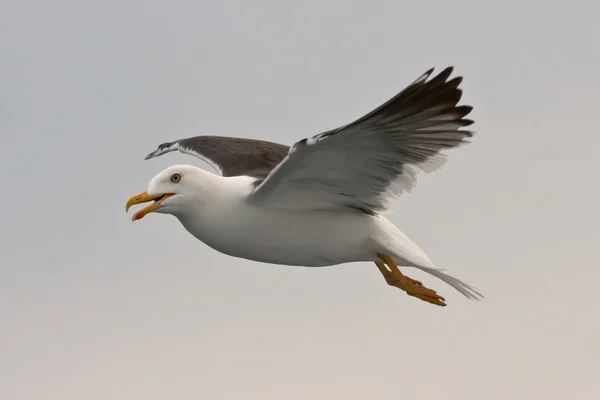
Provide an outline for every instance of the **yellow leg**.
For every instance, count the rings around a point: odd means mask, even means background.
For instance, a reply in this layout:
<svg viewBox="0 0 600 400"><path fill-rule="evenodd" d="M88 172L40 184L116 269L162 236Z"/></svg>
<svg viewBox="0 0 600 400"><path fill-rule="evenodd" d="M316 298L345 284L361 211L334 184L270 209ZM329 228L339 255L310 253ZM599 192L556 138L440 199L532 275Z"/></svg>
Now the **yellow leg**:
<svg viewBox="0 0 600 400"><path fill-rule="evenodd" d="M445 306L445 299L437 294L437 292L431 289L424 287L422 283L418 281L408 277L401 273L398 267L391 257L379 253L377 257L381 258L384 263L375 262L375 263L389 285L399 288L404 291L409 295L431 303L436 305Z"/></svg>
<svg viewBox="0 0 600 400"><path fill-rule="evenodd" d="M394 273L387 268L384 263L375 262L375 263L386 280L386 282L390 285L394 286L393 284L397 279L394 278ZM402 274L404 278L414 285L417 286L423 286L422 282L413 279L407 276Z"/></svg>

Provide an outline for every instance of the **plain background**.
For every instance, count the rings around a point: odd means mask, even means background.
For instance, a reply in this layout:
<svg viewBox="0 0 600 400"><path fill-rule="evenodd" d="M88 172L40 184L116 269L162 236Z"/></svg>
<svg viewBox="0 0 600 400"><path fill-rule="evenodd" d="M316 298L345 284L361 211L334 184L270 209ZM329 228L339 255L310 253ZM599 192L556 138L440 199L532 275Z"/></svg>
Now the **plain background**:
<svg viewBox="0 0 600 400"><path fill-rule="evenodd" d="M283 1L2 0L0 4L0 169L0 396L3 400L208 399L368 399L372 398L503 399L509 398L596 399L600 393L600 327L598 312L600 195L597 164L600 95L599 6L593 1L315 1ZM205 164L186 155L171 154L146 162L142 157L164 141L201 134L258 137L287 144L351 121L387 100L429 68L449 65L465 78L463 103L473 105L476 135L472 144L453 152L443 171L420 177L418 188L395 203L392 219L441 266L480 289L487 298L481 303L469 301L439 280L411 271L447 298L448 308L433 307L387 286L373 264L361 263L318 269L282 267L234 259L215 252L192 238L172 216L152 215L133 225L124 211L125 200L144 189L154 174L175 163Z"/></svg>

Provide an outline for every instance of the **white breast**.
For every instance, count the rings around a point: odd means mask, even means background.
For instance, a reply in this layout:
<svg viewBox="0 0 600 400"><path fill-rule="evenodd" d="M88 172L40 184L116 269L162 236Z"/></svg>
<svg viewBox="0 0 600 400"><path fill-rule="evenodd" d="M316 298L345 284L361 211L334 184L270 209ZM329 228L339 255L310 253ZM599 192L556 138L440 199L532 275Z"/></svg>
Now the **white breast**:
<svg viewBox="0 0 600 400"><path fill-rule="evenodd" d="M369 261L375 259L375 247L371 245L371 234L376 224L376 218L362 213L342 210L338 212L322 211L294 211L260 207L247 204L244 197L238 189L236 195L230 194L222 196L200 210L192 216L179 217L182 224L195 237L216 250L232 256L263 262L278 264L304 266L323 266L356 261Z"/></svg>

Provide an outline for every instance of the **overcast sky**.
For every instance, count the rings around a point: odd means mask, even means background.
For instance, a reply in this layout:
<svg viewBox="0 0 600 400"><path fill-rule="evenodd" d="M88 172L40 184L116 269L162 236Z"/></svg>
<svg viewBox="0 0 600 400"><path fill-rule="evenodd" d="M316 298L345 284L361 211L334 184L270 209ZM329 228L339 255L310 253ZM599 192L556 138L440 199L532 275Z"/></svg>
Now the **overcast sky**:
<svg viewBox="0 0 600 400"><path fill-rule="evenodd" d="M600 325L598 310L600 238L599 133L600 6L591 1L362 1L325 0L283 1L1 0L0 5L0 167L2 171L0 229L0 397L4 400L259 399L264 400L401 398L503 400L509 398L596 399L600 393ZM465 78L463 103L473 105L476 135L472 144L453 152L443 171L421 177L415 191L396 202L391 220L421 246L436 263L480 289L487 299L480 303L467 300L445 283L412 270L411 274L446 297L449 305L443 309L417 300L388 285L371 262L316 269L275 266L236 259L217 253L189 235L172 216L152 215L134 224L124 212L125 200L143 190L154 175L171 164L188 163L210 168L192 157L173 153L147 162L142 158L161 142L201 134L262 138L287 144L351 121L387 100L429 68L449 65Z"/></svg>

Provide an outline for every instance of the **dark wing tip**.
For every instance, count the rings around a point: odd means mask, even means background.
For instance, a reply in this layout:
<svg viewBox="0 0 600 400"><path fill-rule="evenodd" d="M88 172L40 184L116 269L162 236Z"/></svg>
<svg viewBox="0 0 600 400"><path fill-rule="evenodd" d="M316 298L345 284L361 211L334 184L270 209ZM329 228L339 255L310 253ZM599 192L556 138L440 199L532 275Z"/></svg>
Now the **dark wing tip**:
<svg viewBox="0 0 600 400"><path fill-rule="evenodd" d="M464 127L472 125L474 122L474 120L468 119L462 119L460 120L461 124L461 127Z"/></svg>
<svg viewBox="0 0 600 400"><path fill-rule="evenodd" d="M174 145L178 144L179 142L180 141L176 141L172 142L166 142L159 145L158 145L157 149L150 153L145 156L144 160L146 160L157 157L165 153L175 150Z"/></svg>
<svg viewBox="0 0 600 400"><path fill-rule="evenodd" d="M458 88L458 86L462 83L463 79L463 77L462 76L458 76L446 82L447 85L451 87L455 87Z"/></svg>
<svg viewBox="0 0 600 400"><path fill-rule="evenodd" d="M450 76L454 70L454 67L452 66L448 66L450 67L447 67L443 70L434 78L436 81L440 81L445 82Z"/></svg>
<svg viewBox="0 0 600 400"><path fill-rule="evenodd" d="M462 106L457 106L455 109L455 113L457 118L462 118L466 116L472 112L473 108L472 106L468 105L460 105Z"/></svg>

